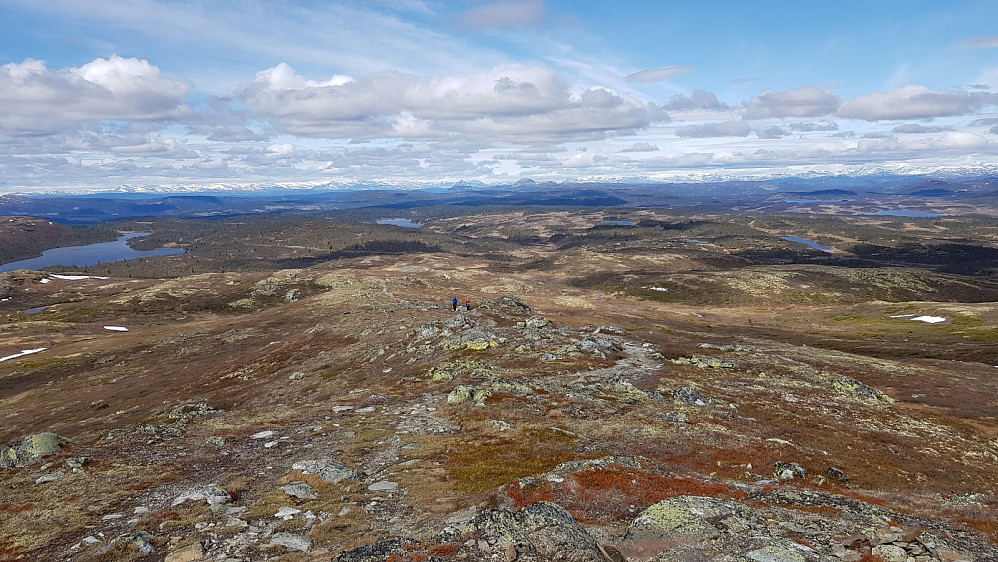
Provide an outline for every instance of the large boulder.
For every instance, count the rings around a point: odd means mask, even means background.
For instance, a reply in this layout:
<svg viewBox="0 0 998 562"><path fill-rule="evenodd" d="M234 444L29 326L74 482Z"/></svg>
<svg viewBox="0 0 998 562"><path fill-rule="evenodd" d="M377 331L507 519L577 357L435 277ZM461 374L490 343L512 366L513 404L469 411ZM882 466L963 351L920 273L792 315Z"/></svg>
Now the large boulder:
<svg viewBox="0 0 998 562"><path fill-rule="evenodd" d="M645 509L630 525L625 538L625 542L640 543L671 543L693 541L697 542L716 538L722 536L722 529L731 526L725 523L729 518L742 519L752 517L752 510L745 506L732 502L709 497L681 496L663 500Z"/></svg>
<svg viewBox="0 0 998 562"><path fill-rule="evenodd" d="M363 475L358 471L342 463L336 461L325 459L320 459L316 460L305 460L299 461L293 464L292 469L299 470L305 474L312 474L316 475L326 482L337 483L346 479L360 479Z"/></svg>
<svg viewBox="0 0 998 562"><path fill-rule="evenodd" d="M59 452L63 444L70 443L69 439L50 432L37 433L39 434L30 435L19 441L0 448L0 468L26 467L40 461L45 456Z"/></svg>
<svg viewBox="0 0 998 562"><path fill-rule="evenodd" d="M606 560L595 538L564 508L551 502L536 502L516 512L505 510L490 510L477 515L467 526L463 535L474 537L484 554L506 553L518 560L557 560L572 562L602 562Z"/></svg>

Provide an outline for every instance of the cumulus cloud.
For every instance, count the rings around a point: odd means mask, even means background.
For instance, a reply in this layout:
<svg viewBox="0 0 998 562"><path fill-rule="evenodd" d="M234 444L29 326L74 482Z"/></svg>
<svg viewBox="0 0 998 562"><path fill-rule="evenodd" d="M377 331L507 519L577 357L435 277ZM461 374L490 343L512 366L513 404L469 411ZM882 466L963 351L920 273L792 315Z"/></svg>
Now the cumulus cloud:
<svg viewBox="0 0 998 562"><path fill-rule="evenodd" d="M931 126L926 126L916 123L906 123L894 127L891 131L894 133L905 134L935 133L953 130L949 127Z"/></svg>
<svg viewBox="0 0 998 562"><path fill-rule="evenodd" d="M674 96L663 106L666 110L673 111L714 110L723 110L728 108L728 105L719 101L716 95L708 91L700 90L696 90L689 96L685 96L678 94Z"/></svg>
<svg viewBox="0 0 998 562"><path fill-rule="evenodd" d="M574 132L608 134L642 128L653 122L668 119L659 106L624 97L606 88L591 88L580 93L573 93L567 81L551 68L516 65L501 66L482 73L428 77L396 72L383 72L353 80L311 82L298 76L286 64L257 73L256 80L239 95L253 115L268 119L278 132L339 138L365 138L392 137L432 139L452 134L517 136L530 134L560 137Z"/></svg>
<svg viewBox="0 0 998 562"><path fill-rule="evenodd" d="M752 130L750 126L743 121L726 121L678 127L676 131L677 136L688 138L731 137L744 137L749 135Z"/></svg>
<svg viewBox="0 0 998 562"><path fill-rule="evenodd" d="M841 102L840 98L828 90L814 86L804 86L799 88L777 92L768 90L752 98L745 103L745 117L749 119L799 117L818 117L833 113L838 109Z"/></svg>
<svg viewBox="0 0 998 562"><path fill-rule="evenodd" d="M998 104L998 94L988 92L934 91L920 85L910 85L883 92L878 92L854 98L844 103L839 109L838 114L843 117L872 121L882 120L923 119L970 114L979 110L984 106Z"/></svg>
<svg viewBox="0 0 998 562"><path fill-rule="evenodd" d="M545 10L545 0L499 0L475 7L460 15L457 22L460 27L474 29L536 27L542 23Z"/></svg>
<svg viewBox="0 0 998 562"><path fill-rule="evenodd" d="M696 67L688 66L667 66L656 68L643 70L628 75L624 77L625 81L635 83L648 83L665 81L677 76L693 71Z"/></svg>
<svg viewBox="0 0 998 562"><path fill-rule="evenodd" d="M97 59L78 68L51 70L41 61L29 59L21 63L12 63L0 66L0 130L9 134L53 134L71 129L81 123L102 120L161 120L174 119L190 112L185 102L190 86L185 82L163 77L158 69L145 60L113 56L108 59Z"/></svg>
<svg viewBox="0 0 998 562"><path fill-rule="evenodd" d="M652 152L656 152L660 149L655 145L649 143L641 142L640 143L636 143L631 146L620 151L620 152L625 153Z"/></svg>
<svg viewBox="0 0 998 562"><path fill-rule="evenodd" d="M795 122L788 125L788 129L792 131L799 132L834 131L838 131L839 127L838 123L831 121L826 121L824 122Z"/></svg>

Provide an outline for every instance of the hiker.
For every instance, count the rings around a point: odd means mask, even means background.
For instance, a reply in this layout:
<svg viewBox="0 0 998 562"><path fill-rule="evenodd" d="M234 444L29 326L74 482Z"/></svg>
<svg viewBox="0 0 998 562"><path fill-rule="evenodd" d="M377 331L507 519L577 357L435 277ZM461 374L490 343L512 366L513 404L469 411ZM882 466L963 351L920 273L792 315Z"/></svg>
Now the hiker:
<svg viewBox="0 0 998 562"><path fill-rule="evenodd" d="M458 307L459 301L457 297L453 297L452 302L453 310L456 311Z"/></svg>
<svg viewBox="0 0 998 562"><path fill-rule="evenodd" d="M465 307L466 305L466 310L470 312L471 308L470 300L466 300Z"/></svg>

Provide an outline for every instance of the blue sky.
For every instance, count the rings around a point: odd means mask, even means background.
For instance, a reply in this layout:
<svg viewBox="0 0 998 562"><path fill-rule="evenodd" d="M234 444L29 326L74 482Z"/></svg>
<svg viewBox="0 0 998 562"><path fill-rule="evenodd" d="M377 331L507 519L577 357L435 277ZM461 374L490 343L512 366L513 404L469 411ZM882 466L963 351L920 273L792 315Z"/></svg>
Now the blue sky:
<svg viewBox="0 0 998 562"><path fill-rule="evenodd" d="M994 171L998 162L998 4L992 1L763 2L612 2L520 0L482 1L381 0L330 2L294 0L174 1L0 0L0 192L267 184L304 185L374 181L446 183L462 179L492 182L639 177L664 180L822 173Z"/></svg>

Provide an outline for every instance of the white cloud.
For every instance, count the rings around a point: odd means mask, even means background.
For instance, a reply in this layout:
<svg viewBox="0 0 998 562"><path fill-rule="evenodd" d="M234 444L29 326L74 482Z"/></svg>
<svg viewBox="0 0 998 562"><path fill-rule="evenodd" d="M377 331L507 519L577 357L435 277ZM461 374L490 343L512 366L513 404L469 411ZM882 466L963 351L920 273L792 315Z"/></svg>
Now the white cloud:
<svg viewBox="0 0 998 562"><path fill-rule="evenodd" d="M998 36L988 36L986 37L981 37L969 39L965 41L965 44L970 47L977 48L998 48Z"/></svg>
<svg viewBox="0 0 998 562"><path fill-rule="evenodd" d="M984 106L998 104L998 94L988 92L934 91L920 85L909 85L884 92L878 92L854 98L844 103L839 109L838 114L843 117L870 121L912 119L928 119L948 116L965 115L978 111Z"/></svg>
<svg viewBox="0 0 998 562"><path fill-rule="evenodd" d="M773 117L779 118L794 117L818 117L834 113L840 106L840 98L828 90L814 86L804 86L799 88L779 92L768 90L752 98L745 103L745 117L749 119L759 119Z"/></svg>
<svg viewBox="0 0 998 562"><path fill-rule="evenodd" d="M659 148L655 145L649 143L643 142L633 144L631 147L621 150L622 153L655 152L659 151Z"/></svg>
<svg viewBox="0 0 998 562"><path fill-rule="evenodd" d="M656 68L643 70L628 75L623 78L628 82L643 83L648 83L665 81L677 76L693 71L696 67L688 66L667 66Z"/></svg>
<svg viewBox="0 0 998 562"><path fill-rule="evenodd" d="M905 123L892 128L891 132L901 134L903 134L937 133L952 130L950 127L926 126L916 123Z"/></svg>
<svg viewBox="0 0 998 562"><path fill-rule="evenodd" d="M788 129L792 131L801 132L830 131L837 131L839 127L838 123L831 121L826 121L824 122L796 122L788 124Z"/></svg>
<svg viewBox="0 0 998 562"><path fill-rule="evenodd" d="M409 138L428 139L457 134L474 137L492 135L506 138L528 135L550 138L579 134L584 137L629 132L668 118L658 106L627 98L605 88L591 88L574 95L568 82L551 68L538 66L504 65L482 73L425 77L395 72L383 72L349 81L312 82L300 77L285 64L257 73L257 79L241 93L241 98L254 115L269 120L277 132L308 136L338 138Z"/></svg>
<svg viewBox="0 0 998 562"><path fill-rule="evenodd" d="M676 131L677 136L689 138L732 137L745 137L749 135L752 130L750 126L743 121L727 121L725 122L719 122L685 126L678 127Z"/></svg>
<svg viewBox="0 0 998 562"><path fill-rule="evenodd" d="M696 90L689 96L684 96L680 94L675 95L664 106L665 110L674 111L715 110L723 110L728 108L728 105L720 102L715 94L708 91L700 90Z"/></svg>
<svg viewBox="0 0 998 562"><path fill-rule="evenodd" d="M458 19L458 24L463 27L475 29L530 27L539 26L543 20L545 9L545 0L499 0L475 7L461 14Z"/></svg>
<svg viewBox="0 0 998 562"><path fill-rule="evenodd" d="M143 60L113 56L108 59L97 59L78 68L50 71L42 61L33 60L3 65L0 69L0 134L53 134L71 130L83 123L101 120L166 120L178 118L189 113L186 98L190 87L186 82L162 77L158 68Z"/></svg>

